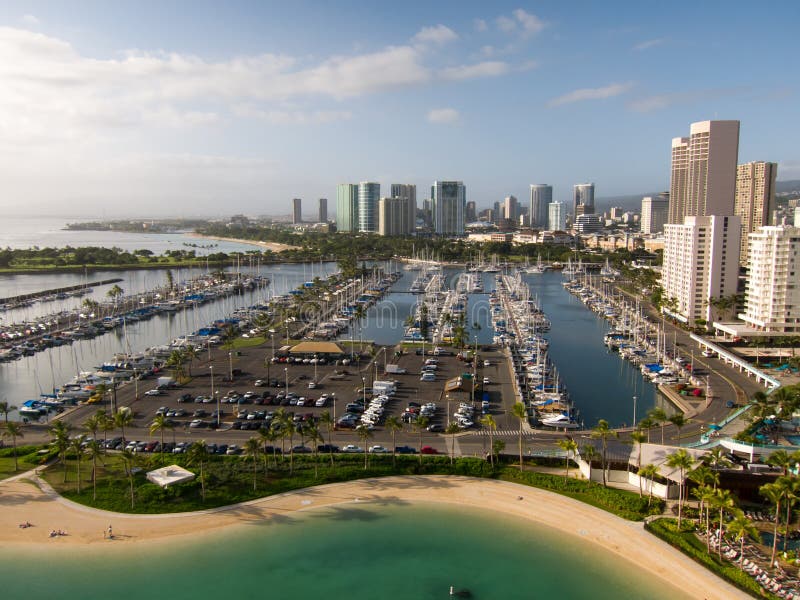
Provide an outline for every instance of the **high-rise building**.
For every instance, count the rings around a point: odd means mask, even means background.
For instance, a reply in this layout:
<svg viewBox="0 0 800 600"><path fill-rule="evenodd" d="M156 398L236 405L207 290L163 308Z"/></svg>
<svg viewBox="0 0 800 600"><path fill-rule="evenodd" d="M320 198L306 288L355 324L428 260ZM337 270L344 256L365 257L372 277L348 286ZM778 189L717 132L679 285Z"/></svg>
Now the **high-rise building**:
<svg viewBox="0 0 800 600"><path fill-rule="evenodd" d="M667 194L662 194L656 197L643 197L641 208L641 232L644 234L653 234L662 232L668 217L669 203L670 201Z"/></svg>
<svg viewBox="0 0 800 600"><path fill-rule="evenodd" d="M735 216L686 216L683 224L665 224L665 240L662 273L662 285L667 306L675 299L675 306L664 310L683 322L693 325L700 319L711 323L716 316L709 299L734 295L737 289L739 249L741 230L741 220Z"/></svg>
<svg viewBox="0 0 800 600"><path fill-rule="evenodd" d="M477 221L477 216L476 201L470 201L466 203L466 207L465 222L469 223Z"/></svg>
<svg viewBox="0 0 800 600"><path fill-rule="evenodd" d="M494 202L493 207L493 217L492 222L496 224L500 222L504 217L504 212L500 202Z"/></svg>
<svg viewBox="0 0 800 600"><path fill-rule="evenodd" d="M685 216L734 215L734 203L739 134L739 121L725 121L704 121L690 124L690 138L675 138L672 142L672 157L669 223L681 224Z"/></svg>
<svg viewBox="0 0 800 600"><path fill-rule="evenodd" d="M398 198L381 198L379 202L378 214L379 218L379 222L378 233L383 236L392 236L409 235L415 232L415 219L411 220L411 213L409 209L411 199L407 197L400 197Z"/></svg>
<svg viewBox="0 0 800 600"><path fill-rule="evenodd" d="M435 181L431 189L433 225L434 233L442 235L460 235L464 233L466 196L464 183L460 181Z"/></svg>
<svg viewBox="0 0 800 600"><path fill-rule="evenodd" d="M745 265L748 261L748 251L747 236L759 228L770 224L770 218L775 206L775 183L777 172L777 163L759 161L737 165L734 213L742 219L742 245L740 257L740 264Z"/></svg>
<svg viewBox="0 0 800 600"><path fill-rule="evenodd" d="M580 214L594 214L594 197L595 189L593 183L586 183L584 184L577 184L573 186L573 218L577 217Z"/></svg>
<svg viewBox="0 0 800 600"><path fill-rule="evenodd" d="M600 215L592 214L582 214L577 217L574 224L574 228L577 234L593 233L601 231L603 228L604 223L602 218Z"/></svg>
<svg viewBox="0 0 800 600"><path fill-rule="evenodd" d="M380 197L380 183L372 182L360 182L358 186L358 197L359 219L358 231L363 232L378 232L378 204Z"/></svg>
<svg viewBox="0 0 800 600"><path fill-rule="evenodd" d="M342 232L354 232L358 231L359 218L358 201L358 185L354 184L339 184L337 187L337 207L336 219L337 231Z"/></svg>
<svg viewBox="0 0 800 600"><path fill-rule="evenodd" d="M503 208L504 218L512 221L516 221L518 216L518 203L516 197L511 195L504 199Z"/></svg>
<svg viewBox="0 0 800 600"><path fill-rule="evenodd" d="M556 201L557 202L551 202L548 206L548 225L547 229L550 231L564 231L566 228L566 208L564 203Z"/></svg>
<svg viewBox="0 0 800 600"><path fill-rule="evenodd" d="M761 331L787 333L800 332L800 288L797 274L800 269L800 228L782 225L761 227L748 236L749 254L749 271L746 286L744 311L738 316L748 325Z"/></svg>
<svg viewBox="0 0 800 600"><path fill-rule="evenodd" d="M293 224L297 224L302 223L302 219L301 198L295 198L292 200L293 218Z"/></svg>
<svg viewBox="0 0 800 600"><path fill-rule="evenodd" d="M320 198L318 202L318 222L323 223L327 222L328 217L327 216L327 198Z"/></svg>
<svg viewBox="0 0 800 600"><path fill-rule="evenodd" d="M625 211L623 207L610 207L609 216L611 220L619 220L622 216Z"/></svg>
<svg viewBox="0 0 800 600"><path fill-rule="evenodd" d="M410 200L410 204L407 207L409 211L409 217L412 223L416 226L416 212L417 208L416 193L416 184L391 184L390 189L391 198L406 198Z"/></svg>
<svg viewBox="0 0 800 600"><path fill-rule="evenodd" d="M530 184L530 207L529 214L531 227L535 227L545 229L548 227L548 207L552 200L553 189L551 185L543 184Z"/></svg>

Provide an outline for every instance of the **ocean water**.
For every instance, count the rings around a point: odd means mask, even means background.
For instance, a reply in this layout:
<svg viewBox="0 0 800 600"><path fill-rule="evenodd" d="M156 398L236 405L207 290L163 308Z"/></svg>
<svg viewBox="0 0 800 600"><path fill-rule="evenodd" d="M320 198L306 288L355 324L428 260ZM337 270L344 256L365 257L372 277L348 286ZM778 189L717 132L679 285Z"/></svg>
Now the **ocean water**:
<svg viewBox="0 0 800 600"><path fill-rule="evenodd" d="M0 549L0 572L4 598L32 600L58 598L137 600L144 598L168 598L172 600L269 599L384 600L448 599L450 586L468 590L475 599L591 598L595 600L629 599L678 600L688 597L676 587L641 572L635 565L601 552L594 544L554 530L500 514L434 504L407 504L400 501L381 504L326 508L257 521L222 532L213 532L188 542L117 544L75 549L56 547L43 551Z"/></svg>

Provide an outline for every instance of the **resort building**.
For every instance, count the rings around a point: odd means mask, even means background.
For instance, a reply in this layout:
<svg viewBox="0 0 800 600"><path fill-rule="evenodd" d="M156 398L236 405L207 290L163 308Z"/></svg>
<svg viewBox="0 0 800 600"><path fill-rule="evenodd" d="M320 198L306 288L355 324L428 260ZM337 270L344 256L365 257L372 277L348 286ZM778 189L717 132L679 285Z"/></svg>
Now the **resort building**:
<svg viewBox="0 0 800 600"><path fill-rule="evenodd" d="M358 185L358 213L359 217L358 224L358 232L377 232L378 228L378 204L380 197L380 183L372 182L360 182Z"/></svg>
<svg viewBox="0 0 800 600"><path fill-rule="evenodd" d="M747 325L759 331L790 334L795 334L800 331L800 229L789 226L765 226L748 235L749 257L749 272L746 286L744 312L738 315Z"/></svg>
<svg viewBox="0 0 800 600"><path fill-rule="evenodd" d="M747 236L761 227L770 225L771 214L775 207L775 184L777 172L777 163L758 161L738 165L736 173L736 180L734 214L740 217L742 222L742 246L740 258L740 265L746 265L748 261L748 251Z"/></svg>
<svg viewBox="0 0 800 600"><path fill-rule="evenodd" d="M594 183L585 183L583 184L577 184L573 186L573 219L582 214L592 214L595 212L594 203L594 196L595 192Z"/></svg>
<svg viewBox="0 0 800 600"><path fill-rule="evenodd" d="M326 223L328 218L327 211L327 198L320 198L318 202L318 222L322 223Z"/></svg>
<svg viewBox="0 0 800 600"><path fill-rule="evenodd" d="M574 229L577 234L595 233L601 231L604 225L604 220L600 215L592 214L582 214L577 217L574 224Z"/></svg>
<svg viewBox="0 0 800 600"><path fill-rule="evenodd" d="M338 184L337 189L336 222L338 232L353 232L358 231L358 221L359 217L358 204L358 185L354 184Z"/></svg>
<svg viewBox="0 0 800 600"><path fill-rule="evenodd" d="M662 279L665 301L664 311L676 318L692 325L701 320L710 323L717 317L709 299L734 295L737 289L739 248L741 231L741 220L735 216L688 216L682 224L665 224L665 234Z"/></svg>
<svg viewBox="0 0 800 600"><path fill-rule="evenodd" d="M547 227L548 231L562 231L566 229L566 212L564 202L551 202L548 206L548 225Z"/></svg>
<svg viewBox="0 0 800 600"><path fill-rule="evenodd" d="M293 224L298 224L302 223L302 218L301 199L295 197L292 201L292 216L293 214L292 220Z"/></svg>
<svg viewBox="0 0 800 600"><path fill-rule="evenodd" d="M535 228L546 229L548 226L548 208L552 200L553 189L551 185L543 184L530 184L530 208L529 212L530 220L530 226Z"/></svg>
<svg viewBox="0 0 800 600"><path fill-rule="evenodd" d="M378 233L383 236L392 236L409 235L415 232L415 220L412 220L409 208L411 201L409 197L399 197L395 198L380 198L378 211L379 221Z"/></svg>
<svg viewBox="0 0 800 600"><path fill-rule="evenodd" d="M667 195L660 195L656 197L645 197L642 199L641 214L641 232L644 234L653 234L663 232L664 226L668 219L669 201Z"/></svg>
<svg viewBox="0 0 800 600"><path fill-rule="evenodd" d="M408 199L410 203L407 207L409 211L409 217L414 228L416 224L416 212L417 208L416 195L416 184L391 184L390 189L390 196L393 198L404 198Z"/></svg>
<svg viewBox="0 0 800 600"><path fill-rule="evenodd" d="M431 190L433 229L436 234L443 235L460 235L464 234L465 216L465 187L462 181L435 181Z"/></svg>
<svg viewBox="0 0 800 600"><path fill-rule="evenodd" d="M519 215L517 197L510 195L504 199L503 206L503 215L505 219L516 222Z"/></svg>
<svg viewBox="0 0 800 600"><path fill-rule="evenodd" d="M672 142L672 158L669 214L668 223L681 224L686 216L733 215L739 135L739 121L725 121L704 121L691 124L689 137L675 138Z"/></svg>

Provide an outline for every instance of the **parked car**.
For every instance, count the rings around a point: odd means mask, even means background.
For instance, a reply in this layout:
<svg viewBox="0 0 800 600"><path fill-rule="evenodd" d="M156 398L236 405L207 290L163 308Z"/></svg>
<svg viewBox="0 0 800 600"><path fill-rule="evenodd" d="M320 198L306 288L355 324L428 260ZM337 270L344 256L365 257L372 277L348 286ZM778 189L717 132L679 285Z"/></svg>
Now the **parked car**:
<svg viewBox="0 0 800 600"><path fill-rule="evenodd" d="M341 452L346 453L356 453L363 452L363 449L353 444L346 444L341 450Z"/></svg>
<svg viewBox="0 0 800 600"><path fill-rule="evenodd" d="M432 424L427 427L427 431L431 432L432 433L440 433L444 431L444 427L442 425L436 424Z"/></svg>
<svg viewBox="0 0 800 600"><path fill-rule="evenodd" d="M420 451L421 454L426 454L430 455L434 454L438 454L438 450L430 446L423 446Z"/></svg>
<svg viewBox="0 0 800 600"><path fill-rule="evenodd" d="M166 395L166 392L160 389L155 389L147 390L144 395L147 396L159 396Z"/></svg>
<svg viewBox="0 0 800 600"><path fill-rule="evenodd" d="M331 452L335 453L340 451L340 447L335 445L329 444L323 444L318 447L318 451L322 453L331 453Z"/></svg>
<svg viewBox="0 0 800 600"><path fill-rule="evenodd" d="M207 423L201 419L193 419L189 424L190 429L191 428L201 428L206 427Z"/></svg>
<svg viewBox="0 0 800 600"><path fill-rule="evenodd" d="M369 453L373 453L382 454L388 453L389 451L388 449L381 445L373 445L373 446L369 448Z"/></svg>
<svg viewBox="0 0 800 600"><path fill-rule="evenodd" d="M405 445L407 446L399 446L395 447L395 452L399 454L416 454L417 450L415 448Z"/></svg>

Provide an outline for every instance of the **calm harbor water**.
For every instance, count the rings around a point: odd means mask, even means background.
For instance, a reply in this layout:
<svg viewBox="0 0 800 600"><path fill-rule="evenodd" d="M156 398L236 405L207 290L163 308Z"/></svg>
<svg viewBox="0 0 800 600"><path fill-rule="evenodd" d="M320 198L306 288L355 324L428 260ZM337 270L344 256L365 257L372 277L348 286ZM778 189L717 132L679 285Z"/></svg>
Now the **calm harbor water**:
<svg viewBox="0 0 800 600"><path fill-rule="evenodd" d="M261 521L189 542L125 544L79 549L54 547L45 551L0 549L0 577L4 582L4 597L32 599L68 598L132 600L148 597L198 600L228 598L325 598L331 600L447 599L450 586L470 591L474 599L590 598L594 600L629 599L678 600L688 597L676 587L647 576L632 564L600 552L596 546L580 538L495 513L439 505L394 503L377 506L367 504L316 510Z"/></svg>

